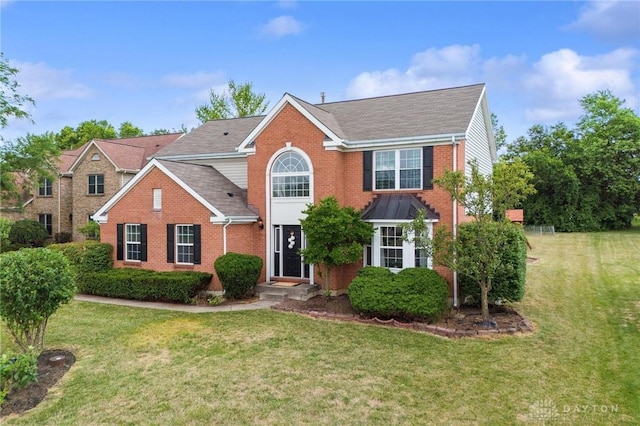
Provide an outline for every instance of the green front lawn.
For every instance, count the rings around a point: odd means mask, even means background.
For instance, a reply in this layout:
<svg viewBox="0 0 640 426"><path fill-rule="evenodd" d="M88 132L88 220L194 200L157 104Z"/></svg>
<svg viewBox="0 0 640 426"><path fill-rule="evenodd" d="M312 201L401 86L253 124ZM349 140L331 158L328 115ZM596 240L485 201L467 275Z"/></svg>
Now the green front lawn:
<svg viewBox="0 0 640 426"><path fill-rule="evenodd" d="M529 266L527 295L517 308L537 325L535 334L486 340L451 340L405 330L323 320L273 311L190 314L74 302L62 308L50 321L46 343L49 348L65 348L75 353L77 362L42 404L22 416L10 418L5 424L169 424L173 425L214 424L542 424L542 420L567 424L637 424L640 420L640 231L530 237L532 255L540 260ZM4 327L1 334L3 349L12 345Z"/></svg>

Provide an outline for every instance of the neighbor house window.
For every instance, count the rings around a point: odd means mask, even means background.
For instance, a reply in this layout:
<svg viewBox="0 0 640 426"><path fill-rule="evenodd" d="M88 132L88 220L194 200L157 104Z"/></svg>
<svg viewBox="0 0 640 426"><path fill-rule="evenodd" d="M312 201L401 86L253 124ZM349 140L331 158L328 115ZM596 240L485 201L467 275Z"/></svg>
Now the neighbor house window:
<svg viewBox="0 0 640 426"><path fill-rule="evenodd" d="M126 224L126 261L141 261L141 228L140 224Z"/></svg>
<svg viewBox="0 0 640 426"><path fill-rule="evenodd" d="M176 225L176 256L177 254L176 263L194 264L194 225Z"/></svg>
<svg viewBox="0 0 640 426"><path fill-rule="evenodd" d="M93 195L99 195L104 194L104 175L100 174L93 175L88 175L88 194Z"/></svg>
<svg viewBox="0 0 640 426"><path fill-rule="evenodd" d="M309 166L305 160L300 154L291 151L281 154L276 160L272 169L272 193L273 197L309 197L310 191L310 171Z"/></svg>
<svg viewBox="0 0 640 426"><path fill-rule="evenodd" d="M49 179L45 178L41 183L39 187L39 196L52 196L52 181Z"/></svg>
<svg viewBox="0 0 640 426"><path fill-rule="evenodd" d="M387 151L379 151L375 152L375 170L374 174L375 178L375 190L390 189L417 189L422 188L422 149L418 148L416 149L406 149Z"/></svg>
<svg viewBox="0 0 640 426"><path fill-rule="evenodd" d="M44 225L49 235L52 235L52 214L40 214L39 217L39 222Z"/></svg>

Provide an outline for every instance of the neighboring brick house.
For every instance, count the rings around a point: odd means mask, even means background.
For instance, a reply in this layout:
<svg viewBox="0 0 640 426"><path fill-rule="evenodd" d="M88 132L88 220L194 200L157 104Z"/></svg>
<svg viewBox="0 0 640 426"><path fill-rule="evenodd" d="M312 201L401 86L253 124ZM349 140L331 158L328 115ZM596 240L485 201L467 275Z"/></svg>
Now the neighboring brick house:
<svg viewBox="0 0 640 426"><path fill-rule="evenodd" d="M371 243L364 249L362 262L339 268L333 273L332 290L337 293L345 291L358 269L367 264L389 267L393 270L431 264L424 254L402 239L401 225L414 219L417 210L424 210L430 227L439 224L450 228L465 219L463 208L455 205L445 192L432 184L432 178L447 170L468 170L467 161L475 159L483 173L491 173L496 154L484 84L350 101L312 105L286 93L266 116L208 122L156 153L156 157L95 214L101 225L101 239L117 246L115 266L136 265L161 270L188 268L213 272L213 261L225 252L232 251L255 254L264 260L261 282L294 281L316 283L321 280L312 265L305 265L297 252L306 243L299 221L306 206L332 194L343 205L349 205L362 211L362 218L376 227ZM438 269L450 282L455 303L457 295L457 279L449 270ZM220 285L215 279L211 289L221 290Z"/></svg>
<svg viewBox="0 0 640 426"><path fill-rule="evenodd" d="M1 215L11 220L28 219L39 221L44 224L51 236L61 233L70 233L75 241L86 238L77 229L89 222L89 217L137 173L154 153L175 141L184 134L175 133L171 134L109 140L93 140L74 150L66 150L62 152L56 165L58 172L57 180L44 180L34 192L26 196L22 210L7 208L2 210Z"/></svg>
<svg viewBox="0 0 640 426"><path fill-rule="evenodd" d="M149 158L159 150L179 139L182 133L170 134L108 140L99 140L95 139L86 144L83 149L69 169L72 176L71 195L73 202L71 215L73 226L73 240L81 240L85 238L77 229L86 225L97 210L147 164Z"/></svg>

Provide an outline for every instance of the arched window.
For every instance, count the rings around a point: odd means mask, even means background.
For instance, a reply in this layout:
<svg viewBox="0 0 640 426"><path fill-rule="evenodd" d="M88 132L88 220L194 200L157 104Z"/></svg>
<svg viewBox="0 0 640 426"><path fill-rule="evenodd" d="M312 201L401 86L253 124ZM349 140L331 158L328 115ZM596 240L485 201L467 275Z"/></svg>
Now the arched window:
<svg viewBox="0 0 640 426"><path fill-rule="evenodd" d="M291 197L309 197L309 179L310 171L309 166L303 157L299 154L291 150L280 155L275 161L272 170L272 196L276 198Z"/></svg>

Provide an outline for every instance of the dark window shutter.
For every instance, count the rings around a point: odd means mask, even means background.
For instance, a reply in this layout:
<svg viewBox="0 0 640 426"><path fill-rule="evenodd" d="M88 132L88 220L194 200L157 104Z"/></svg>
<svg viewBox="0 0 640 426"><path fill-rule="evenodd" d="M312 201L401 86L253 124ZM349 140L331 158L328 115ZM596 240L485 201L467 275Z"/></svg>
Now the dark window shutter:
<svg viewBox="0 0 640 426"><path fill-rule="evenodd" d="M147 225L145 224L141 224L140 226L141 236L140 253L141 261L146 262L147 260Z"/></svg>
<svg viewBox="0 0 640 426"><path fill-rule="evenodd" d="M124 224L117 224L117 245L116 249L117 255L117 260L123 260L124 244L123 238L123 234Z"/></svg>
<svg viewBox="0 0 640 426"><path fill-rule="evenodd" d="M194 226L194 264L201 264L201 225L197 224L195 225Z"/></svg>
<svg viewBox="0 0 640 426"><path fill-rule="evenodd" d="M372 191L373 173L372 175L373 169L373 160L372 162L373 155L373 151L363 151L363 191Z"/></svg>
<svg viewBox="0 0 640 426"><path fill-rule="evenodd" d="M175 259L175 224L167 224L167 263L174 263Z"/></svg>
<svg viewBox="0 0 640 426"><path fill-rule="evenodd" d="M424 146L423 149L423 189L433 189L433 153L433 146Z"/></svg>

